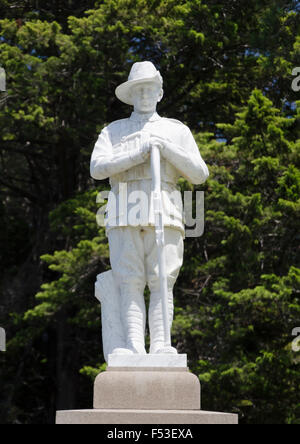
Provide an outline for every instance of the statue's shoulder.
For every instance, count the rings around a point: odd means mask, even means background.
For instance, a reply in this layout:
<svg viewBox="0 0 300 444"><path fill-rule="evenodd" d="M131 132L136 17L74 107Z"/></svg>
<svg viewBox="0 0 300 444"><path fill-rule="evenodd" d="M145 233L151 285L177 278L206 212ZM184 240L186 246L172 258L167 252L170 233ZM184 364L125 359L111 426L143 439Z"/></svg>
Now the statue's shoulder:
<svg viewBox="0 0 300 444"><path fill-rule="evenodd" d="M163 121L167 122L174 125L175 126L181 127L182 128L186 127L186 125L180 121L176 119L172 118L162 117Z"/></svg>

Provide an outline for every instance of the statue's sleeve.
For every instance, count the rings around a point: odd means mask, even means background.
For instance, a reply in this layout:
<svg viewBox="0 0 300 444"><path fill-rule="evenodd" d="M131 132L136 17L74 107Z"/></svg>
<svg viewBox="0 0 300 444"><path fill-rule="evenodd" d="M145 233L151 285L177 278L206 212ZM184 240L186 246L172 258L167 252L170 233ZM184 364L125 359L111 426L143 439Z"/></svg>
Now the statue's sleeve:
<svg viewBox="0 0 300 444"><path fill-rule="evenodd" d="M92 154L90 166L90 172L92 177L97 180L103 180L107 178L121 173L139 164L144 163L145 159L145 154L141 151L141 147L126 153L125 146L123 151L120 143L118 149L114 149L111 142L108 129L107 127L102 130L97 141Z"/></svg>
<svg viewBox="0 0 300 444"><path fill-rule="evenodd" d="M206 164L203 160L196 142L191 132L188 127L183 127L183 129L179 143L170 143L170 149L165 149L163 155L172 164L173 164L183 177L192 183L197 185L205 182L209 176L209 172Z"/></svg>

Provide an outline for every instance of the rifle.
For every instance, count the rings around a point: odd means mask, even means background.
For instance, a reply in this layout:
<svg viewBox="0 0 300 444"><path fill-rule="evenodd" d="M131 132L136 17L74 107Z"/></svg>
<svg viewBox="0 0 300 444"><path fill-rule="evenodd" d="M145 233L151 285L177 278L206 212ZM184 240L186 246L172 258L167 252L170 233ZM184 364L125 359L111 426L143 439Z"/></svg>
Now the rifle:
<svg viewBox="0 0 300 444"><path fill-rule="evenodd" d="M169 320L168 305L168 292L166 268L165 245L165 240L163 220L162 194L161 185L161 173L160 154L160 150L158 146L153 146L151 154L151 165L153 188L153 201L155 221L155 225L156 241L158 248L159 275L160 279L160 290L162 302L163 319L164 327L164 337L165 347L171 347L171 336Z"/></svg>

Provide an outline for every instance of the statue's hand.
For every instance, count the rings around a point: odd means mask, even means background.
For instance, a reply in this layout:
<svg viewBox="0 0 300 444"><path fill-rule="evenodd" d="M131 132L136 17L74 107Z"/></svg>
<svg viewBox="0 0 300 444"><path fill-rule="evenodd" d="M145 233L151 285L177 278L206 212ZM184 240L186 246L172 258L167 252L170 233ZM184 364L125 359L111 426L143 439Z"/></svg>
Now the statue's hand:
<svg viewBox="0 0 300 444"><path fill-rule="evenodd" d="M152 147L151 146L150 139L143 143L140 149L141 152L144 159L145 160L149 157L150 153Z"/></svg>
<svg viewBox="0 0 300 444"><path fill-rule="evenodd" d="M167 139L163 138L160 136L153 134L151 134L151 149L154 145L155 146L159 147L160 150L163 155L164 150L168 148L170 144L170 141Z"/></svg>

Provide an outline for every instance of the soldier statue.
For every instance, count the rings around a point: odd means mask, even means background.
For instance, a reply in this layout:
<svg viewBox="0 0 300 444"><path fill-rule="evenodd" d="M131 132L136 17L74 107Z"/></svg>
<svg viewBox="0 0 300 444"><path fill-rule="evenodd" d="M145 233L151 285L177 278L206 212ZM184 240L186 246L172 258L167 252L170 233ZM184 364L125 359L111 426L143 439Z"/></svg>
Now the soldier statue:
<svg viewBox="0 0 300 444"><path fill-rule="evenodd" d="M189 128L178 120L161 117L157 112L157 104L163 99L163 80L160 73L150 61L133 64L128 80L116 88L116 95L119 100L134 107L131 117L112 122L102 130L94 149L91 160L91 176L98 181L110 178L111 193L108 200L105 223L110 252L111 271L99 275L96 287L96 295L102 304L102 329L105 358L110 354L146 354L145 344L146 310L144 291L147 284L150 291L150 300L148 314L150 337L150 354L177 354L177 350L165 341L164 320L158 261L158 246L156 241L155 218L153 203L153 175L151 169L151 153L154 147L159 148L161 175L161 202L164 237L165 270L167 286L167 300L168 324L171 329L174 309L173 300L173 289L183 262L185 231L182 198L177 184L180 176L195 184L203 184L209 176L208 169L200 154L199 149ZM148 197L148 208L142 208L140 219L132 220L128 217L129 206L134 202L129 196L137 196L139 192ZM181 196L174 200L176 192Z"/></svg>

